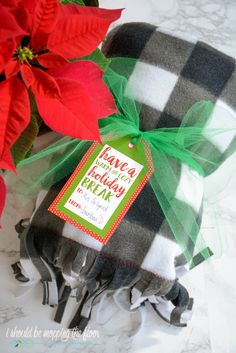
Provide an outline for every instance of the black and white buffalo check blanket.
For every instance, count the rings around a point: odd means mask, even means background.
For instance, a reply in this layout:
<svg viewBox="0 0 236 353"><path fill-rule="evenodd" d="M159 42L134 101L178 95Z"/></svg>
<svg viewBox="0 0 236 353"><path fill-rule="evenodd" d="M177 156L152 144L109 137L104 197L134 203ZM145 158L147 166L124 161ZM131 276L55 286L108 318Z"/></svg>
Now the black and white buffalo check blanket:
<svg viewBox="0 0 236 353"><path fill-rule="evenodd" d="M57 306L55 321L60 322L69 296L76 296L75 315L69 327L83 330L89 322L92 306L102 298L114 295L118 298L117 293L123 293L120 305L131 311L143 309L146 302L150 302L154 310L165 320L174 325L185 327L188 313L191 312L193 301L188 292L179 282L179 277L188 269L188 265L170 229L162 211L149 184L146 185L127 213L120 225L106 245L104 245L51 213L47 209L56 196L67 178L54 185L48 192L42 190L39 194L34 213L29 220L22 220L17 224L16 229L20 235L20 261L13 265L16 278L21 281L29 281L29 289L41 280L45 289L43 303ZM139 59L129 77L129 85L136 100L142 104L141 117L141 129L145 131L163 127L180 127L182 117L194 103L204 99L215 102L214 110L211 118L203 122L203 135L205 127L224 128L235 128L236 116L236 81L235 60L203 42L191 42L160 31L154 26L143 23L129 23L116 28L109 35L103 47L104 53L109 57L129 57ZM180 165L170 160L177 177L176 185L172 185L173 196L184 210L191 208L195 215L195 219L200 226L201 222L203 201L203 178L194 170L184 164ZM194 147L203 158L215 155L215 167L204 167L209 176L225 159L235 151L236 141L234 131L228 131L223 138L216 135ZM186 240L186 247L193 252L194 244ZM202 260L199 254L198 263Z"/></svg>

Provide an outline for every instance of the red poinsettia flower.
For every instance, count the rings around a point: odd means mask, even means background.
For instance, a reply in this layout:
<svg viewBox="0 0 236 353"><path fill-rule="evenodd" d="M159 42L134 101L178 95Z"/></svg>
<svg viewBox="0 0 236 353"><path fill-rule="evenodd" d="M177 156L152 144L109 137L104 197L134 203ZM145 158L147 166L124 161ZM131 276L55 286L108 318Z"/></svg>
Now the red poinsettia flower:
<svg viewBox="0 0 236 353"><path fill-rule="evenodd" d="M29 93L34 96L40 116L50 128L62 134L77 138L92 140L99 140L98 119L110 115L117 111L113 98L102 79L102 71L97 65L90 61L79 61L71 63L69 59L85 56L95 50L104 37L110 24L120 17L121 10L108 10L71 4L65 5L60 4L58 0L1 0L0 9L0 161L0 168L14 170L10 149L30 122L30 106Z"/></svg>

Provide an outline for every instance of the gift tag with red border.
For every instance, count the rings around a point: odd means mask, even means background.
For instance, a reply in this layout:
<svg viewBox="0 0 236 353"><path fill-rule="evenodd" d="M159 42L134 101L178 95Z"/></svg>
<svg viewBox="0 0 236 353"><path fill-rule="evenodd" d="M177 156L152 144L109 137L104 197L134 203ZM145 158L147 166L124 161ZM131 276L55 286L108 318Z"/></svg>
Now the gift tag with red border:
<svg viewBox="0 0 236 353"><path fill-rule="evenodd" d="M130 143L131 137L128 136L115 140L106 141L102 146L98 143L93 143L54 201L49 208L51 212L105 244L109 239L120 223L128 210L150 177L153 172L153 168L151 154L147 145L141 141L134 145Z"/></svg>

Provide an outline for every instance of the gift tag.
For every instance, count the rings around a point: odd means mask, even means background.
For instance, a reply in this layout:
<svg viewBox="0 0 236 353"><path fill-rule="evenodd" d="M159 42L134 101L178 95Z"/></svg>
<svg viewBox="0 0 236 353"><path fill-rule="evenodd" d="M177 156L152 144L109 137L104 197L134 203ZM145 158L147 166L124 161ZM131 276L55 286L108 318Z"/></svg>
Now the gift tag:
<svg viewBox="0 0 236 353"><path fill-rule="evenodd" d="M151 156L148 146L144 143L140 141L134 145L130 144L131 137L123 137L123 138L106 142L102 145L94 142L49 208L50 211L103 243L107 242L125 215L131 205L150 177L153 171Z"/></svg>

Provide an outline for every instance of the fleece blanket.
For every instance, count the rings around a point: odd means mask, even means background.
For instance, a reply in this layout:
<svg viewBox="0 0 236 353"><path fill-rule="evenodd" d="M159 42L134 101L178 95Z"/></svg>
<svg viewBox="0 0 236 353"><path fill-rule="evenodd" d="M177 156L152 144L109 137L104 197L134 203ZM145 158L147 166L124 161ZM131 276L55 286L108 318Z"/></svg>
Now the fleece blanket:
<svg viewBox="0 0 236 353"><path fill-rule="evenodd" d="M115 295L125 289L127 295L122 297L120 304L128 310L135 311L149 302L157 314L173 325L185 326L193 304L193 299L189 297L188 291L180 284L179 279L189 267L149 184L145 186L106 245L91 237L51 213L47 210L69 176L54 185L48 192L40 191L34 213L30 219L20 221L16 226L20 239L20 261L13 265L15 276L19 281L28 282L30 288L39 281L43 282L44 292L43 304L57 305L55 321L60 322L69 296L73 295L76 299L75 315L68 327L83 330L87 325L91 315L92 306L104 296ZM143 23L129 23L116 28L110 32L103 46L104 53L109 57L129 57L139 59L128 79L134 97L142 106L140 118L141 130L146 131L161 127L180 127L182 117L194 103L204 99L215 102L214 110L210 118L202 122L203 134L205 128L235 127L236 85L235 60L203 42L190 42L162 31L152 25ZM169 161L176 175L176 185L170 186L173 197L185 213L190 207L200 228L203 209L203 178L194 170L185 164L180 165L170 156ZM215 167L203 166L208 175L215 171L221 164L235 149L236 141L234 131L226 132L223 139L216 135L193 147L204 158L214 155ZM194 241L189 239L188 234L183 234L188 251L194 254L194 247L198 234L194 234ZM195 263L201 263L203 259L201 254L195 254Z"/></svg>

